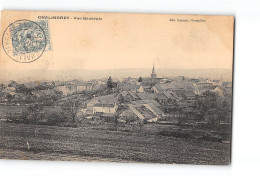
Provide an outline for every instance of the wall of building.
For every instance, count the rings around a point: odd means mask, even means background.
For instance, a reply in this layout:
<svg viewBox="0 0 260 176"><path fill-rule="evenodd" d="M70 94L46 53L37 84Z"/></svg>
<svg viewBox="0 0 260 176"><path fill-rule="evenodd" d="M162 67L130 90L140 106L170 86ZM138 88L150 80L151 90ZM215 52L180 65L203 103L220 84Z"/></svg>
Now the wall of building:
<svg viewBox="0 0 260 176"><path fill-rule="evenodd" d="M98 112L109 113L114 114L116 112L117 108L117 106L111 107L98 107L94 106L93 109L93 114L97 113Z"/></svg>

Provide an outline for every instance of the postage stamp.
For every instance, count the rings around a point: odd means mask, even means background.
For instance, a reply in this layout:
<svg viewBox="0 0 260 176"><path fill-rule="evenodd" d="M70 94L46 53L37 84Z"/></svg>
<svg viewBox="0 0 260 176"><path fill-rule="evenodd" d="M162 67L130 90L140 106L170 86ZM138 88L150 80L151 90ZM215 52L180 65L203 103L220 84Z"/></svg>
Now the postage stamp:
<svg viewBox="0 0 260 176"><path fill-rule="evenodd" d="M17 62L24 63L29 63L35 61L41 57L45 50L51 50L50 39L48 27L48 22L46 21L41 21L35 22L28 20L18 20L9 25L4 32L2 39L2 43L5 53L12 59Z"/></svg>

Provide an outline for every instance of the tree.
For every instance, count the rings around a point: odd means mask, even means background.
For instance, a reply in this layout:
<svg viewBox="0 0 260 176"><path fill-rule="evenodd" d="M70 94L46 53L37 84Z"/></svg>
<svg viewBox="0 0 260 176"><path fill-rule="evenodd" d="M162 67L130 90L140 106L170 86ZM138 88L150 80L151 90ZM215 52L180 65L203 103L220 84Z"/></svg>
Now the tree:
<svg viewBox="0 0 260 176"><path fill-rule="evenodd" d="M78 108L80 104L80 98L78 97L69 97L65 102L62 108L62 111L65 117L69 119L71 118L72 122L75 123L76 121L76 117Z"/></svg>
<svg viewBox="0 0 260 176"><path fill-rule="evenodd" d="M108 78L107 85L107 87L111 89L113 88L113 82L111 76Z"/></svg>
<svg viewBox="0 0 260 176"><path fill-rule="evenodd" d="M140 76L138 80L138 82L142 82L142 77Z"/></svg>
<svg viewBox="0 0 260 176"><path fill-rule="evenodd" d="M216 93L207 91L209 92L207 92L203 93L203 95L197 102L197 108L196 106L197 112L197 118L201 120L205 119L205 117L207 117L210 124L211 124L215 126L219 125L219 124L221 120L225 121L229 121L231 116L231 99L219 97Z"/></svg>
<svg viewBox="0 0 260 176"><path fill-rule="evenodd" d="M0 84L0 90L2 90L6 88L7 87L3 84Z"/></svg>
<svg viewBox="0 0 260 176"><path fill-rule="evenodd" d="M116 132L119 126L119 114L116 114L114 117L114 127L113 127Z"/></svg>
<svg viewBox="0 0 260 176"><path fill-rule="evenodd" d="M16 88L16 92L19 93L23 93L27 94L31 92L30 91L24 84L19 84L21 85L17 85Z"/></svg>
<svg viewBox="0 0 260 176"><path fill-rule="evenodd" d="M8 85L8 87L15 87L15 89L17 85L20 85L18 83L12 80Z"/></svg>
<svg viewBox="0 0 260 176"><path fill-rule="evenodd" d="M36 123L39 119L43 112L43 107L37 104L33 104L35 105L30 105L27 109L27 116L29 123L32 122L32 123ZM23 115L25 115L24 113ZM25 120L24 118L23 120Z"/></svg>

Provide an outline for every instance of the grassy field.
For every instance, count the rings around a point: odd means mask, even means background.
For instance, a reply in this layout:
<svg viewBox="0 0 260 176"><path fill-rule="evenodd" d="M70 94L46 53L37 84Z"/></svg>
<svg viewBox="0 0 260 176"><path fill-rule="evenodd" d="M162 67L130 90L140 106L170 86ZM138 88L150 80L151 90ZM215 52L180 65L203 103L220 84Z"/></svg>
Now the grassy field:
<svg viewBox="0 0 260 176"><path fill-rule="evenodd" d="M20 113L26 109L26 106L19 106L9 105L11 106L0 105L0 118L2 118L9 114L10 113Z"/></svg>
<svg viewBox="0 0 260 176"><path fill-rule="evenodd" d="M15 105L0 105L0 119L5 119L8 114L20 114L25 111L26 111L26 109L30 106L23 105L19 106ZM46 110L53 112L56 111L60 111L61 107L59 106L43 106L43 109Z"/></svg>
<svg viewBox="0 0 260 176"><path fill-rule="evenodd" d="M158 135L138 133L107 130L103 130L90 126L76 128L32 125L16 124L2 122L0 124L0 158L19 159L53 160L103 161L124 162L143 162L166 163L207 164L228 164L230 161L230 144L226 144L217 142L191 140Z"/></svg>

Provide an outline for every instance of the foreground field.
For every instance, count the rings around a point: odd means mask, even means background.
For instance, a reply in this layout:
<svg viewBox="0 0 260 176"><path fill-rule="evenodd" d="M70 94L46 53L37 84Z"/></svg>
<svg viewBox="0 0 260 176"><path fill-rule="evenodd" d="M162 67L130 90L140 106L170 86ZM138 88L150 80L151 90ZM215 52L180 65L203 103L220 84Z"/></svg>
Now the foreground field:
<svg viewBox="0 0 260 176"><path fill-rule="evenodd" d="M116 131L96 129L95 127L82 127L76 128L29 125L5 123L3 121L0 125L0 158L19 159L53 160L64 160L93 161L136 162L173 163L200 164L228 164L230 161L230 144L215 142L183 139L157 135L139 133Z"/></svg>

